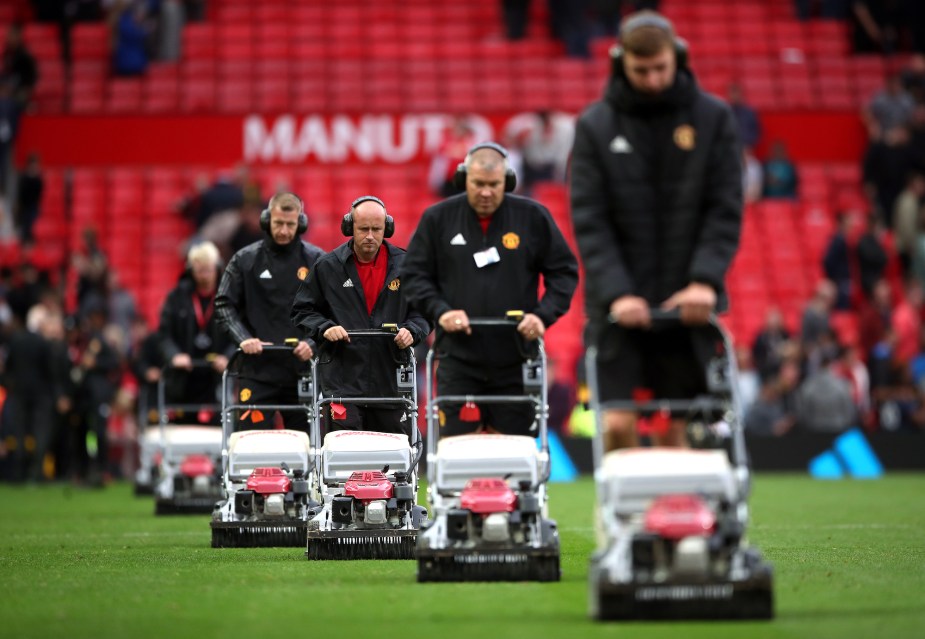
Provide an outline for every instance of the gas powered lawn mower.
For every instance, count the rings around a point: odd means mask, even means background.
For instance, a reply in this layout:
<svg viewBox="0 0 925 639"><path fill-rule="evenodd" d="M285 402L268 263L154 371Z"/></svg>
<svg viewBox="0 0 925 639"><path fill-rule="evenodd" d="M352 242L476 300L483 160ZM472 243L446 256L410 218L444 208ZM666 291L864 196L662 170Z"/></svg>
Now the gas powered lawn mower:
<svg viewBox="0 0 925 639"><path fill-rule="evenodd" d="M707 364L707 395L689 400L601 401L597 369L598 347L589 347L586 362L592 407L598 424L593 448L600 527L599 547L592 557L589 572L591 617L603 620L642 619L707 619L740 618L767 619L773 616L772 568L746 540L750 479L736 379L736 367L730 337L714 317L706 327L715 339L717 355ZM688 437L692 448L641 447L604 452L602 411L610 409L637 411L642 416L686 416ZM653 330L680 324L678 312L652 312Z"/></svg>
<svg viewBox="0 0 925 639"><path fill-rule="evenodd" d="M522 365L524 393L520 395L434 395L434 367L439 355L439 344L435 343L428 354L426 362L428 446L427 456L428 498L433 518L419 534L416 552L418 563L417 581L558 581L560 577L560 548L556 523L547 516L547 481L551 470L547 433L546 355L542 338L532 343L523 342L515 329L524 313L512 310L505 319L470 318L474 339L479 339L479 332L491 327L504 327L518 343L524 360ZM534 409L537 440L530 436L495 434L474 434L440 438L440 408L450 403L464 406L461 412L478 413L477 404L529 403Z"/></svg>
<svg viewBox="0 0 925 639"><path fill-rule="evenodd" d="M299 379L299 405L233 404L226 400L230 397L241 397L239 388L232 396L232 379L238 379L242 357L272 357L284 353L288 358L292 350L290 346L263 346L264 353L257 356L243 355L239 350L230 360L223 379L223 387L222 434L223 498L215 506L210 524L212 532L212 547L301 547L305 542L306 522L321 507L311 498L314 493L311 468L312 453L308 434L301 431L278 429L234 431L235 411L264 411L269 412L304 411L311 422L312 380L307 374Z"/></svg>
<svg viewBox="0 0 925 639"><path fill-rule="evenodd" d="M384 406L402 406L401 423L409 425L411 438L401 433L349 430L332 430L323 436L323 445L317 452L315 464L316 480L323 508L308 522L306 556L310 560L355 559L413 559L418 530L426 518L426 510L417 504L417 466L423 446L417 424L417 398L416 365L413 349L396 350L395 358L398 396L336 397L324 392L317 394L313 414L312 441L322 441L322 413L325 405L332 414L345 409L345 405ZM395 324L387 324L380 330L349 330L350 339L394 339L397 329ZM323 346L313 364L312 371L315 388L321 388L318 369L331 363L326 351L332 348L356 348L352 343Z"/></svg>

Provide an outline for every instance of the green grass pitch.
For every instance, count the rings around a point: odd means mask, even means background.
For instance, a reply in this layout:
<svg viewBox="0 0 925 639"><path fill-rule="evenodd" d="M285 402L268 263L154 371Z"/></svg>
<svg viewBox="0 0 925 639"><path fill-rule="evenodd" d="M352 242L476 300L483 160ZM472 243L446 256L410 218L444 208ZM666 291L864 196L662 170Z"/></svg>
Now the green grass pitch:
<svg viewBox="0 0 925 639"><path fill-rule="evenodd" d="M770 622L657 623L599 624L587 619L587 561L593 545L592 514L593 486L590 480L551 485L551 510L561 529L563 581L557 584L416 584L414 562L307 562L301 549L211 549L208 516L155 518L151 498L134 498L125 483L98 492L61 487L0 487L0 636L12 638L202 638L255 639L267 637L382 638L402 637L492 639L563 637L704 638L910 638L925 637L925 475L891 475L877 481L815 481L803 476L765 474L755 477L750 538L776 567L776 619Z"/></svg>

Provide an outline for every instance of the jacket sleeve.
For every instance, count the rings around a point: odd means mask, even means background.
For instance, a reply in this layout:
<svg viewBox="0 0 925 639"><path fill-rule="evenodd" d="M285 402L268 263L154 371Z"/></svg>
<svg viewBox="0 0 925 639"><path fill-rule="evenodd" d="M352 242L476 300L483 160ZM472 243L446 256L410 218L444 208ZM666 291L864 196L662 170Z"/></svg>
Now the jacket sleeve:
<svg viewBox="0 0 925 639"><path fill-rule="evenodd" d="M318 275L318 266L315 262L315 268L311 269L309 274L298 290L291 309L291 320L293 325L302 330L310 339L320 343L326 330L337 324L329 318L331 311L323 293L321 279Z"/></svg>
<svg viewBox="0 0 925 639"><path fill-rule="evenodd" d="M230 261L221 279L215 301L215 310L219 323L229 336L234 344L238 345L245 340L253 337L241 321L239 311L243 302L244 276L238 255L234 255Z"/></svg>
<svg viewBox="0 0 925 639"><path fill-rule="evenodd" d="M415 309L414 305L409 305L404 321L399 324L399 328L403 327L409 330L413 337L413 345L417 345L427 337L431 330L431 325L423 315Z"/></svg>
<svg viewBox="0 0 925 639"><path fill-rule="evenodd" d="M545 290L543 296L534 312L543 322L546 327L550 326L568 311L578 282L578 268L577 261L572 251L548 210L542 208L543 220L545 225L546 247L542 254L540 267Z"/></svg>
<svg viewBox="0 0 925 639"><path fill-rule="evenodd" d="M690 270L690 280L708 284L718 291L723 291L726 273L738 248L741 229L743 201L742 196L742 170L741 151L735 122L731 110L724 106L721 113L716 138L711 146L706 187L704 191L703 221L699 238L694 252Z"/></svg>
<svg viewBox="0 0 925 639"><path fill-rule="evenodd" d="M437 258L435 242L435 216L426 211L409 243L401 274L402 285L409 302L421 311L429 319L435 321L444 313L453 308L440 293L437 281Z"/></svg>
<svg viewBox="0 0 925 639"><path fill-rule="evenodd" d="M608 198L608 177L605 172L604 161L595 148L595 133L590 130L590 125L583 117L577 121L571 164L571 207L574 230L579 252L584 266L586 299L588 304L599 308L604 314L615 299L634 292L635 284L625 264L615 228L611 220L611 213Z"/></svg>
<svg viewBox="0 0 925 639"><path fill-rule="evenodd" d="M178 296L175 288L168 296L161 310L159 327L158 328L158 342L162 356L164 357L165 362L170 362L175 355L184 352L174 339L172 334L173 320L176 316L177 310Z"/></svg>

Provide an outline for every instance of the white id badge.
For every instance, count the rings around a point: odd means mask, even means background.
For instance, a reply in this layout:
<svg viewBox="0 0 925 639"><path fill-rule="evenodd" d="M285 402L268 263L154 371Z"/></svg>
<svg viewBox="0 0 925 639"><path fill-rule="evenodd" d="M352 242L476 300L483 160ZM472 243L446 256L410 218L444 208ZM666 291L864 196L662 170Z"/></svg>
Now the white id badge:
<svg viewBox="0 0 925 639"><path fill-rule="evenodd" d="M478 252L473 255L476 264L478 268L482 268L486 266L500 261L500 256L496 247L492 246L491 248Z"/></svg>

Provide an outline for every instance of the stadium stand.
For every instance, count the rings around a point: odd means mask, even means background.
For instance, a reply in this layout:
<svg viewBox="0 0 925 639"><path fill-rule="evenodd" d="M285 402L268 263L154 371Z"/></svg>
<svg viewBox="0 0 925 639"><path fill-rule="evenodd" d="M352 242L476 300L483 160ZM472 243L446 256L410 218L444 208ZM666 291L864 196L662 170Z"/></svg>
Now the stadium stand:
<svg viewBox="0 0 925 639"><path fill-rule="evenodd" d="M547 4L533 2L526 39L510 42L501 37L500 3L495 0L474 0L464 3L339 1L298 3L282 0L212 0L206 22L186 24L182 34L182 55L179 61L154 63L143 78L118 79L109 75L110 39L106 24L76 24L71 31L71 66L63 66L57 26L27 23L25 40L38 61L41 75L32 112L37 116L122 116L179 117L198 114L361 113L506 113L548 108L574 113L599 95L609 64L607 52L614 39L605 36L590 42L591 59L566 58L563 46L549 35ZM797 21L790 0L699 1L664 0L660 6L690 42L694 69L707 89L724 96L731 80L741 83L747 101L761 112L787 110L856 113L902 59L850 55L846 24L821 20ZM213 173L221 167L169 166L83 167L51 167L33 259L48 265L65 265L85 225L98 227L110 258L152 322L181 265L177 249L192 230L174 206L199 170ZM820 272L819 262L837 210L868 209L861 188L857 157L846 157L838 162L799 162L800 192L797 202L761 201L747 209L741 250L728 281L734 303L727 321L738 339L751 341L771 303L780 306L792 328ZM256 166L252 172L265 194L282 182L309 196L312 240L329 249L338 242L337 221L347 194L376 191L394 208L412 212L399 227L395 241L405 243L421 210L434 199L423 187L425 168L347 164L297 167ZM550 335L550 351L574 364L580 352L581 312L579 303ZM571 239L566 189L563 185L545 184L536 192ZM0 27L29 15L29 3L18 0L0 7ZM3 263L12 263L20 248L3 246Z"/></svg>

